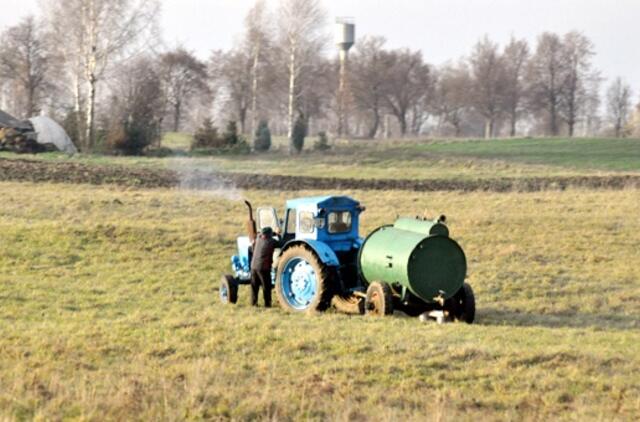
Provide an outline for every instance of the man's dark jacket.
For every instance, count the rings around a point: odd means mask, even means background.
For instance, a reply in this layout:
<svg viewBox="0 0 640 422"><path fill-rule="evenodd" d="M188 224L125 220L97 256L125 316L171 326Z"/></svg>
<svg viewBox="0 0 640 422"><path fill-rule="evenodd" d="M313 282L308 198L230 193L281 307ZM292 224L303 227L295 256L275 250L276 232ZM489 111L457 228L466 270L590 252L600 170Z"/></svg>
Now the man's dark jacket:
<svg viewBox="0 0 640 422"><path fill-rule="evenodd" d="M251 265L251 270L264 271L270 271L273 263L273 254L276 247L277 243L272 237L261 234L258 237L255 244L253 254Z"/></svg>

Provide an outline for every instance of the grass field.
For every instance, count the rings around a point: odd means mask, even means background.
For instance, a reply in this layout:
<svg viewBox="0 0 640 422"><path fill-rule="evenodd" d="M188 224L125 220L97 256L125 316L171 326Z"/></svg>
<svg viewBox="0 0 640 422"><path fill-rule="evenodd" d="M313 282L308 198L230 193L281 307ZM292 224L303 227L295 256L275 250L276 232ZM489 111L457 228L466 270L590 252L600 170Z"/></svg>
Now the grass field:
<svg viewBox="0 0 640 422"><path fill-rule="evenodd" d="M279 142L280 150L262 154L184 159L180 158L112 157L79 155L71 158L58 154L47 154L26 157L30 159L41 159L61 161L69 160L101 165L111 165L115 164L159 168L181 169L185 166L204 170L325 177L353 178L466 179L509 177L562 176L625 173L640 173L640 140L526 139L522 140L463 141L337 141L331 151L322 153L308 151L292 159ZM165 143L179 150L188 142L188 136L181 134L168 134ZM16 158L14 154L0 153L0 157Z"/></svg>
<svg viewBox="0 0 640 422"><path fill-rule="evenodd" d="M507 139L507 140L439 142L418 146L419 150L442 154L487 159L520 162L528 164L541 164L581 169L615 170L626 171L638 171L640 163L640 140L634 139Z"/></svg>
<svg viewBox="0 0 640 422"><path fill-rule="evenodd" d="M437 326L400 316L382 320L333 314L292 316L278 309L256 311L247 306L247 290L238 307L224 307L217 303L217 281L226 268L245 217L240 195L260 204L283 204L286 195L278 192L208 193L0 182L0 420L111 420L208 419L301 420L637 420L640 414L640 247L639 190L583 191L496 194L482 193L339 192L361 199L368 209L363 218L364 234L400 214L448 214L452 234L466 250L478 303L477 325L456 324ZM301 196L327 192L299 192Z"/></svg>

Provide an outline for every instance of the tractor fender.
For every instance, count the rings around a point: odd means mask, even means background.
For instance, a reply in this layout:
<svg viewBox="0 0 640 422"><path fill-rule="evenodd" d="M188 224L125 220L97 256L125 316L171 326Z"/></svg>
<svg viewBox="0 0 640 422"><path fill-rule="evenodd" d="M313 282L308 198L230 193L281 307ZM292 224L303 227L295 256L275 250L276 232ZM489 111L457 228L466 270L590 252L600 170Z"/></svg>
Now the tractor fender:
<svg viewBox="0 0 640 422"><path fill-rule="evenodd" d="M328 245L323 242L315 240L308 240L296 240L288 242L283 248L282 251L283 252L290 248L294 246L301 245L307 246L313 251L314 251L323 264L329 266L339 266L340 264L338 259L335 253Z"/></svg>

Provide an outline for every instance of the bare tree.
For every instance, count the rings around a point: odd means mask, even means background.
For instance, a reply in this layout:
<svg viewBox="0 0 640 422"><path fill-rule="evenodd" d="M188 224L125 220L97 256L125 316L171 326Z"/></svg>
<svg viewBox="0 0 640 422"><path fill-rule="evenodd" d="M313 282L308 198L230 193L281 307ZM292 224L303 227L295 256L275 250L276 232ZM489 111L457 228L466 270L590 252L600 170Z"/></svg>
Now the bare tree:
<svg viewBox="0 0 640 422"><path fill-rule="evenodd" d="M635 137L640 137L640 103L638 103L635 107L631 114L630 123L630 125L629 123L631 135Z"/></svg>
<svg viewBox="0 0 640 422"><path fill-rule="evenodd" d="M389 56L384 53L385 38L379 37L365 37L357 44L351 57L351 67L353 76L351 80L351 88L355 104L358 110L371 116L371 123L368 130L368 138L375 138L380 126L383 111L385 82L389 66Z"/></svg>
<svg viewBox="0 0 640 422"><path fill-rule="evenodd" d="M461 136L464 116L465 112L469 106L468 94L472 86L472 82L468 67L463 62L455 66L448 65L441 69L437 75L434 87L434 99L430 102L432 113L438 117L438 132L441 136L443 127L446 124L453 126L455 137Z"/></svg>
<svg viewBox="0 0 640 422"><path fill-rule="evenodd" d="M416 136L420 135L424 126L431 116L431 104L434 100L436 87L436 81L434 77L434 71L431 66L427 66L426 68L429 73L424 75L424 84L425 84L421 93L422 95L413 105L410 110L411 129L411 133Z"/></svg>
<svg viewBox="0 0 640 422"><path fill-rule="evenodd" d="M485 138L490 138L494 136L496 120L497 120L502 111L503 99L505 83L505 71L503 61L500 55L498 45L485 36L481 41L476 44L470 58L472 81L471 101L474 107L485 119Z"/></svg>
<svg viewBox="0 0 640 422"><path fill-rule="evenodd" d="M120 60L134 55L141 50L144 43L154 35L159 8L158 0L50 0L49 14L51 14L52 26L58 29L57 39L64 51L70 66L82 71L85 86L85 147L89 149L93 148L95 133L95 114L98 83L103 79L110 67ZM80 81L78 80L78 91L80 91Z"/></svg>
<svg viewBox="0 0 640 422"><path fill-rule="evenodd" d="M516 134L518 120L523 110L524 99L526 95L525 74L527 62L529 58L529 47L527 41L523 39L519 40L512 38L504 50L503 56L504 72L504 108L509 118L510 128L510 136L514 137Z"/></svg>
<svg viewBox="0 0 640 422"><path fill-rule="evenodd" d="M160 76L164 93L167 101L171 109L172 121L172 128L174 132L178 132L183 115L183 108L184 104L189 102L194 95L199 92L205 92L208 90L206 65L193 55L194 54L181 47L160 55Z"/></svg>
<svg viewBox="0 0 640 422"><path fill-rule="evenodd" d="M567 62L562 41L557 34L546 32L539 36L535 55L529 63L528 76L531 84L533 105L537 108L545 111L549 120L549 134L556 137L559 133L559 115L562 102L562 95L565 89L567 69Z"/></svg>
<svg viewBox="0 0 640 422"><path fill-rule="evenodd" d="M592 42L581 33L573 31L565 35L563 42L563 56L566 61L566 78L561 96L562 100L562 115L568 126L569 135L571 138L574 134L575 125L581 113L581 108L585 102L586 88L585 83L591 73L591 58L594 54Z"/></svg>
<svg viewBox="0 0 640 422"><path fill-rule="evenodd" d="M51 55L46 40L46 34L40 29L33 16L28 16L17 25L9 28L2 34L0 48L0 77L13 82L19 87L20 96L26 99L19 114L26 118L37 114L40 109L45 92L49 84L48 79L51 67L50 63Z"/></svg>
<svg viewBox="0 0 640 422"><path fill-rule="evenodd" d="M421 52L417 51L413 52L407 49L386 51L384 61L389 64L386 75L385 81L384 92L385 104L398 121L402 136L406 135L408 128L407 116L409 112L417 102L422 100L429 87L430 70L428 65L424 63Z"/></svg>
<svg viewBox="0 0 640 422"><path fill-rule="evenodd" d="M617 77L608 88L607 93L607 109L609 117L613 125L616 138L617 137L621 137L624 129L629 119L629 115L632 107L631 102L632 92L631 88L621 77Z"/></svg>
<svg viewBox="0 0 640 422"><path fill-rule="evenodd" d="M244 51L239 49L235 49L227 52L219 51L214 52L210 61L210 73L214 82L222 93L221 97L226 103L228 108L233 111L233 120L237 120L240 125L240 131L246 134L246 124L247 116L252 105L252 91L253 79L252 70L254 59Z"/></svg>
<svg viewBox="0 0 640 422"><path fill-rule="evenodd" d="M288 111L287 122L291 153L296 151L293 141L293 133L297 103L304 93L305 86L300 85L301 76L307 69L310 62L309 57L320 53L326 43L325 35L322 31L326 16L320 0L282 0L279 12L279 30L284 52L287 57L289 82L288 95Z"/></svg>
<svg viewBox="0 0 640 422"><path fill-rule="evenodd" d="M338 73L335 62L320 56L310 57L308 70L301 76L300 81L305 88L301 95L297 104L297 111L303 118L306 124L307 132L312 133L314 128L313 123L317 120L324 118L329 114L331 103L337 99L335 87L339 84L337 79Z"/></svg>
<svg viewBox="0 0 640 422"><path fill-rule="evenodd" d="M600 108L601 104L600 93L601 89L602 77L597 73L593 73L585 82L584 94L582 100L581 112L582 118L583 136L594 136L599 131L601 124Z"/></svg>
<svg viewBox="0 0 640 422"><path fill-rule="evenodd" d="M159 72L158 59L154 57L142 56L126 62L121 71L113 79L108 111L105 117L108 129L107 139L110 147L128 154L139 154L148 146L160 138L163 113L162 104L164 100Z"/></svg>

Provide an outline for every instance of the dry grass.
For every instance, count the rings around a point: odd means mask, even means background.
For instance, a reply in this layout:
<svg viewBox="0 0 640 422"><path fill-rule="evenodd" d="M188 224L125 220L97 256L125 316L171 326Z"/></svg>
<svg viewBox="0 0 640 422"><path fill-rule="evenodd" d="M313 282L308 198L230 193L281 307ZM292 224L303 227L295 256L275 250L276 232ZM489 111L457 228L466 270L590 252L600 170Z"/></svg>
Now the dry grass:
<svg viewBox="0 0 640 422"><path fill-rule="evenodd" d="M633 420L640 417L640 358L637 352L640 333L640 221L637 217L640 190L614 192L567 191L524 194L368 192L345 192L365 202L364 233L400 214L448 214L452 234L465 247L470 263L470 277L479 301L478 325L424 325L410 318L371 319L334 314L300 316L286 314L278 309L254 311L247 306L247 290L241 290L242 302L236 309L218 305L216 295L217 279L226 269L245 216L242 203L213 195L161 190L124 190L101 187L0 183L0 419L156 420L160 419L397 420L583 420ZM256 204L283 204L286 195L274 192L246 192Z"/></svg>

